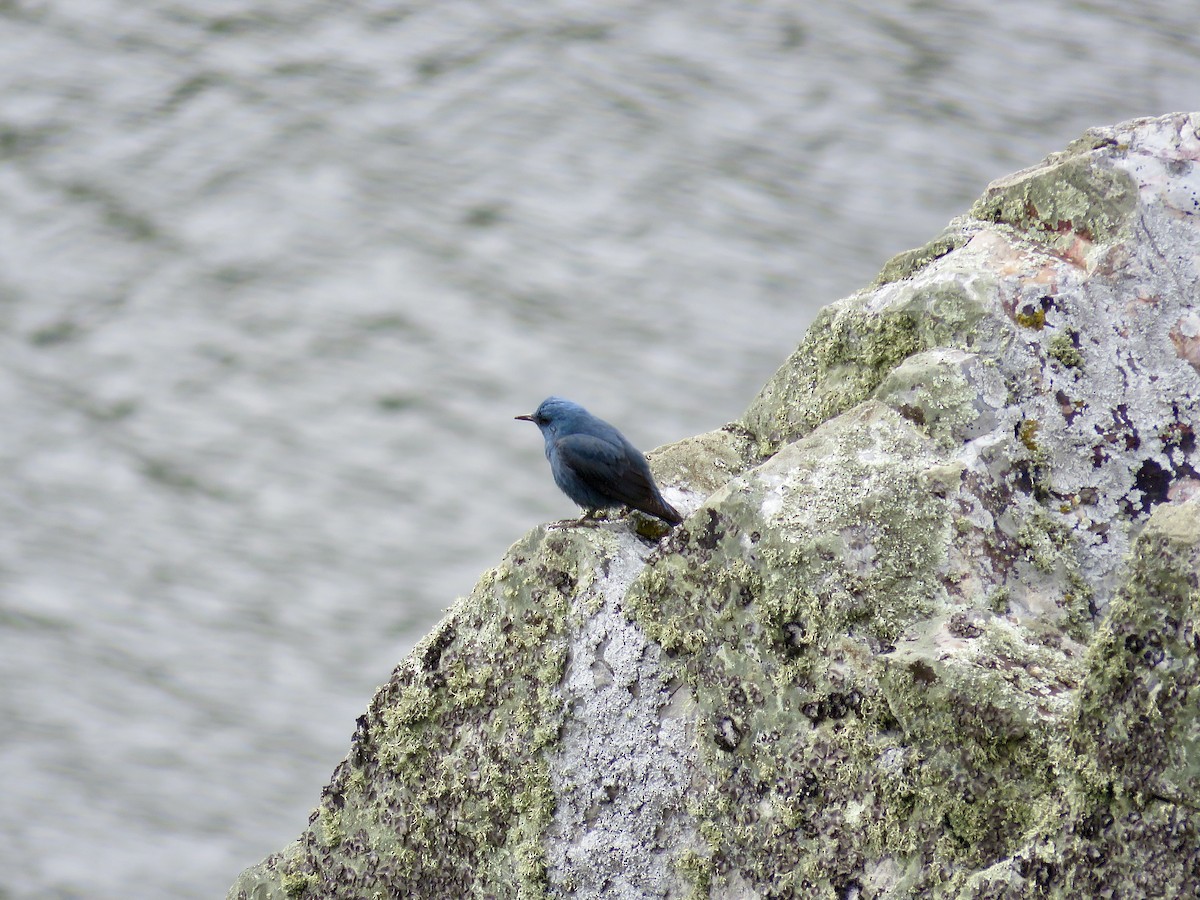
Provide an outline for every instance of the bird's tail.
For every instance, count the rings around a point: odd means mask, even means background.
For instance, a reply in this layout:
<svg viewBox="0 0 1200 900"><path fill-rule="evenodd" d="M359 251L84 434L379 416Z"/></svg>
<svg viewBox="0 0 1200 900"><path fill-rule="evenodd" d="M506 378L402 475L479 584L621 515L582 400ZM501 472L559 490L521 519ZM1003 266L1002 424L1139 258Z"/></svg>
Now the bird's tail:
<svg viewBox="0 0 1200 900"><path fill-rule="evenodd" d="M659 495L658 495L637 506L639 510L662 520L672 526L680 525L684 517Z"/></svg>

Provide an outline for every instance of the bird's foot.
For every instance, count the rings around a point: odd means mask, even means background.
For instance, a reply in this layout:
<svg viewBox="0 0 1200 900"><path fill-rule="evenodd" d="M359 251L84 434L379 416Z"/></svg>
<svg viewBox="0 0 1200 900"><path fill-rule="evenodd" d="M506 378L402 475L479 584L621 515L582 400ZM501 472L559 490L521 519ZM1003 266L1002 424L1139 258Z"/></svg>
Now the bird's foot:
<svg viewBox="0 0 1200 900"><path fill-rule="evenodd" d="M569 519L553 522L546 526L547 531L563 531L580 527L589 527L594 528L599 527L602 523L597 520L584 517L576 519Z"/></svg>
<svg viewBox="0 0 1200 900"><path fill-rule="evenodd" d="M565 530L569 528L584 527L596 528L601 526L607 519L604 510L588 509L577 519L560 520L547 526L547 530Z"/></svg>

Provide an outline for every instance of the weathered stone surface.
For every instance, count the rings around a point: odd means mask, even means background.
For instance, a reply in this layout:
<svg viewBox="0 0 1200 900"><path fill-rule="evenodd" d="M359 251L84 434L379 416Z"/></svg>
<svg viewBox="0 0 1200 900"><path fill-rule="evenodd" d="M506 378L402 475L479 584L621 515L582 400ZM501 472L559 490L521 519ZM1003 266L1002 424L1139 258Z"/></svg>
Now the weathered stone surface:
<svg viewBox="0 0 1200 900"><path fill-rule="evenodd" d="M229 897L999 898L1200 896L1200 478L1195 470L1200 376L1200 115L1179 114L1096 130L1041 165L999 181L934 243L890 261L873 287L828 307L738 424L661 449L651 461L687 521L665 537L637 519L608 521L595 528L535 529L403 663L374 699L303 836L240 877Z"/></svg>

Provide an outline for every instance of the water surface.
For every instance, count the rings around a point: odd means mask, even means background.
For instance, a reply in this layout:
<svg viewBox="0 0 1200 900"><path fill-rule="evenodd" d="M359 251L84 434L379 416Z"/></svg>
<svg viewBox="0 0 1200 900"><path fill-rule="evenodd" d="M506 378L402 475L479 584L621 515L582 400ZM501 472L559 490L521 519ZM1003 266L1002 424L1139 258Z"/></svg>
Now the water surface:
<svg viewBox="0 0 1200 900"><path fill-rule="evenodd" d="M994 179L1062 147L1089 126L1197 106L1200 21L1193 5L1164 2L859 3L469 2L14 2L0 4L0 765L0 898L220 897L238 871L297 835L375 687L446 606L532 524L575 512L552 485L536 432L513 419L553 391L583 402L646 448L720 425L738 414L797 342L817 308L866 284L891 254L928 241Z"/></svg>

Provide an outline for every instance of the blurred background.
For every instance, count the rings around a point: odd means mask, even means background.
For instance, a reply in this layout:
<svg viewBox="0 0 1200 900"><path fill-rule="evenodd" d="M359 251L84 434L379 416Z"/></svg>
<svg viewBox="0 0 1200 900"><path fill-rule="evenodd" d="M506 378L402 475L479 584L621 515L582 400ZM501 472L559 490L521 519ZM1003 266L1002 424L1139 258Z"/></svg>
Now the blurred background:
<svg viewBox="0 0 1200 900"><path fill-rule="evenodd" d="M512 420L552 392L579 400L646 449L732 420L793 348L818 308L868 283L888 256L929 240L993 180L1063 147L1089 126L1200 106L1200 6L1173 0L838 2L531 2L239 0L0 0L0 898L220 898L237 873L298 835L375 688L446 607L534 523L576 514L552 483L536 429Z"/></svg>

